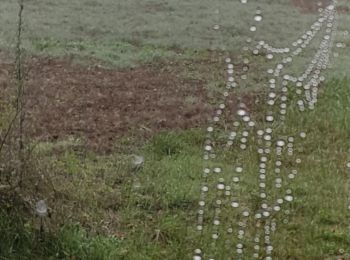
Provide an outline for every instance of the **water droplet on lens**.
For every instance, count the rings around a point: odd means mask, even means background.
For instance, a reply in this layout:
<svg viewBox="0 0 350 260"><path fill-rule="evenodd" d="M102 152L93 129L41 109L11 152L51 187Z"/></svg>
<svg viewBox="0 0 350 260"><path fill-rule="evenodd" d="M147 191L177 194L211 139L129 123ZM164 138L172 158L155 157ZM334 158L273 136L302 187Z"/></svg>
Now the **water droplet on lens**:
<svg viewBox="0 0 350 260"><path fill-rule="evenodd" d="M47 206L44 200L40 200L36 203L35 208L35 210L38 216L43 217L47 216L48 210Z"/></svg>
<svg viewBox="0 0 350 260"><path fill-rule="evenodd" d="M274 209L274 211L280 211L281 207L280 206L276 206L272 209Z"/></svg>
<svg viewBox="0 0 350 260"><path fill-rule="evenodd" d="M262 15L258 14L256 16L255 14L254 20L258 22L262 21L263 18Z"/></svg>
<svg viewBox="0 0 350 260"><path fill-rule="evenodd" d="M222 190L224 190L225 186L224 184L220 183L217 185L217 189Z"/></svg>
<svg viewBox="0 0 350 260"><path fill-rule="evenodd" d="M206 151L211 151L212 149L213 148L209 145L205 146L205 148Z"/></svg>
<svg viewBox="0 0 350 260"><path fill-rule="evenodd" d="M241 116L245 116L246 115L246 111L242 109L239 109L237 112L238 115Z"/></svg>
<svg viewBox="0 0 350 260"><path fill-rule="evenodd" d="M285 145L285 141L283 140L278 140L277 142L277 146L282 147Z"/></svg>
<svg viewBox="0 0 350 260"><path fill-rule="evenodd" d="M285 200L289 202L293 201L293 196L289 195L287 195L286 197L285 195Z"/></svg>
<svg viewBox="0 0 350 260"><path fill-rule="evenodd" d="M251 26L250 29L251 32L255 32L257 30L256 26Z"/></svg>
<svg viewBox="0 0 350 260"><path fill-rule="evenodd" d="M221 168L217 167L215 168L214 169L215 174L216 173L220 173L221 172Z"/></svg>
<svg viewBox="0 0 350 260"><path fill-rule="evenodd" d="M231 205L232 207L237 208L239 205L239 203L237 202L232 202Z"/></svg>
<svg viewBox="0 0 350 260"><path fill-rule="evenodd" d="M266 121L269 122L273 122L274 121L274 117L272 115L268 115L267 117L266 115Z"/></svg>

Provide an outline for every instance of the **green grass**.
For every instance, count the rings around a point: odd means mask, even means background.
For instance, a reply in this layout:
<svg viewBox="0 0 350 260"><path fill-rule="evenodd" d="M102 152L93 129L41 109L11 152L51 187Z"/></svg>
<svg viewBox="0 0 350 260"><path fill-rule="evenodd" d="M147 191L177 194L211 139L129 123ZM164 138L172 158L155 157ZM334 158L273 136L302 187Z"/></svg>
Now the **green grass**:
<svg viewBox="0 0 350 260"><path fill-rule="evenodd" d="M178 133L171 132L158 135L151 140L142 148L134 151L145 155L145 166L137 172L131 168L129 154L117 154L102 157L91 154L83 157L73 150L64 152L50 161L55 164L57 192L65 194L67 200L57 201L52 205L53 211L59 214L60 203L65 203L68 208L72 203L82 208L83 213L78 214L53 236L47 234L40 243L35 235L35 229L21 229L17 222L11 222L2 214L1 219L1 233L6 235L1 237L2 258L27 259L36 255L45 259L67 258L74 256L80 259L188 259L193 249L197 247L199 239L194 230L202 166L201 152L204 136L201 131L192 130ZM316 110L304 114L294 111L286 125L290 131L307 131L307 138L301 147L300 157L303 162L298 169L298 175L291 185L296 199L286 208L291 210L288 224L279 224L277 231L271 239L275 249L274 254L276 259L324 259L333 257L350 253L350 234L348 202L349 193L348 188L350 173L345 169L349 158L350 143L344 141L350 139L349 103L348 88L350 81L333 79L325 85ZM255 159L250 152L241 155L242 163L249 167L244 178L240 198L249 206L257 202L254 193L256 187L256 176L249 162ZM68 223L99 222L98 226L83 224L86 229L95 232L101 232L101 226L110 210L114 211L116 223L108 226L101 236L89 235L82 228ZM230 169L232 153L226 153L227 158L221 160L224 169ZM71 181L61 180L61 186L58 182L60 174ZM207 232L204 237L203 245L207 244L209 237ZM39 153L50 154L49 149L41 149ZM141 184L138 188L133 186L136 180ZM221 260L227 257L224 250ZM68 215L72 208L63 212ZM249 232L253 232L255 228L249 227ZM117 234L114 239L108 234ZM229 214L222 218L230 218Z"/></svg>
<svg viewBox="0 0 350 260"><path fill-rule="evenodd" d="M26 48L30 54L59 56L66 55L75 55L81 58L94 58L118 67L128 67L146 63L159 59L174 59L183 58L176 50L200 50L207 49L214 45L223 44L231 51L235 53L239 52L244 41L249 36L247 28L250 23L257 4L263 9L264 19L258 34L259 39L268 40L271 45L284 47L290 45L291 39L295 39L302 33L300 28L307 28L315 18L315 15L303 14L287 0L271 1L264 3L251 1L246 5L242 5L237 1L224 0L212 1L207 0L203 1L193 0L184 2L178 1L158 1L146 0L141 3L135 0L114 1L110 0L70 0L60 1L35 0L26 2L24 16L25 25L23 38ZM0 12L0 48L8 50L14 46L15 38L17 10L16 1L4 0ZM343 13L340 17L339 30L346 30L350 17ZM220 37L211 27L217 23L224 24ZM337 66L333 72L344 73L344 66ZM219 6L221 12L219 18L214 15L214 10ZM197 58L190 56L185 58Z"/></svg>
<svg viewBox="0 0 350 260"><path fill-rule="evenodd" d="M117 238L98 236L91 237L80 226L71 224L61 228L58 234L54 236L50 234L44 234L33 228L30 224L25 222L15 214L9 220L9 215L2 209L0 213L0 228L2 232L0 250L0 259L33 259L34 257L37 259L71 259L71 257L77 257L80 259L89 259L93 260L100 259L118 259L121 251L120 246L121 242Z"/></svg>

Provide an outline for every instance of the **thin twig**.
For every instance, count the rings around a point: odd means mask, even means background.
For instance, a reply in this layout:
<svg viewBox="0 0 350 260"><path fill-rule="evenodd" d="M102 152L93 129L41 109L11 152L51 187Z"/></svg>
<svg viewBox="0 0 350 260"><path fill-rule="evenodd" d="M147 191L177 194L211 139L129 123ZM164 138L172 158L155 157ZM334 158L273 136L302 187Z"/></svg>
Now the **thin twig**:
<svg viewBox="0 0 350 260"><path fill-rule="evenodd" d="M17 35L16 54L16 73L17 89L16 112L18 111L19 115L19 147L20 151L22 151L24 147L23 142L23 134L24 112L23 107L24 99L23 101L24 89L23 79L22 68L22 17L24 7L23 2L23 0L20 0L19 4L18 23Z"/></svg>
<svg viewBox="0 0 350 260"><path fill-rule="evenodd" d="M24 119L23 102L23 94L24 90L22 70L22 29L23 25L22 16L24 7L23 0L19 0L18 24L17 31L16 54L15 63L16 67L16 71L17 91L16 95L15 114L10 122L0 143L0 155L2 152L5 144L13 128L15 123L19 116L19 121L20 141L19 139L20 150L24 149L23 148L23 123Z"/></svg>

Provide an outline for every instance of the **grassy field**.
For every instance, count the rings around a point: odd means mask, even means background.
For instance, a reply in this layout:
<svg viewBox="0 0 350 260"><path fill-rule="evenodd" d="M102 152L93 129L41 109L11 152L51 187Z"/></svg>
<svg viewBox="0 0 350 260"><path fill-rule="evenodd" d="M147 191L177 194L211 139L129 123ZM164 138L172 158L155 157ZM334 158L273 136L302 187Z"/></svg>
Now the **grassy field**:
<svg viewBox="0 0 350 260"><path fill-rule="evenodd" d="M195 230L196 216L203 165L202 153L205 136L204 127L179 131L166 131L142 141L127 137L119 140L112 154L102 155L87 149L79 138L73 137L63 141L39 143L35 145L33 166L42 178L37 189L44 196L53 215L44 221L45 233L39 230L40 220L30 212L20 215L12 206L16 201L8 202L0 208L0 259L161 259L192 259L193 250L199 245L210 246L210 238L198 236ZM24 45L28 56L72 57L84 65L96 62L113 69L121 69L156 64L171 60L180 62L191 60L191 66L196 67L197 62L212 55L208 49L217 42L226 46L233 57L237 57L246 36L246 26L257 5L255 0L244 6L237 1L222 0L218 1L134 1L86 0L56 1L32 0L25 6L25 24ZM337 41L346 42L348 47L334 49L340 55L333 60L332 67L327 73L327 81L322 87L316 110L302 113L292 108L282 131L297 133L303 131L307 133L307 139L299 142L297 147L302 163L298 168L298 175L289 186L294 192L294 200L277 219L278 229L272 237L274 259L350 259L350 169L346 167L350 159L350 77L349 35L344 34L350 23L350 14L340 14ZM258 2L264 13L264 22L259 37L279 46L285 46L315 19L315 14L303 14L287 0ZM225 169L232 168L232 157L236 156L248 168L238 192L241 199L252 206L257 199L255 164L253 165L256 147L253 146L241 155L238 150L226 151L221 154L220 164ZM9 58L15 42L17 4L13 1L2 0L0 12L0 48ZM302 71L305 61L309 61L317 43L290 68L291 73ZM221 88L215 80L220 79L221 73L216 67L212 72L216 74L207 83L209 88ZM224 26L222 38L216 39L211 26L218 22ZM137 169L131 163L134 154L144 156L144 166ZM208 76L196 69L192 74L184 69L182 77L200 78ZM228 259L232 250L219 247L218 259ZM216 19L212 12L220 5L221 16ZM253 234L256 227L248 225L247 234ZM237 217L223 214L223 219L230 221ZM233 235L230 239L234 247L237 239ZM254 84L251 89L260 91ZM244 259L251 259L249 252ZM258 116L263 112L255 111Z"/></svg>
<svg viewBox="0 0 350 260"><path fill-rule="evenodd" d="M103 60L118 67L133 66L140 62L149 62L158 58L170 59L183 58L183 52L190 53L194 50L209 49L215 42L216 33L212 29L213 24L220 22L223 26L223 32L222 41L228 50L238 53L247 35L246 26L250 21L257 6L257 2L252 1L243 8L239 2L226 0L214 1L204 1L192 0L184 2L174 1L154 1L148 0L141 3L133 0L113 1L86 0L80 1L74 0L57 3L52 1L35 0L28 2L25 12L25 36L26 48L30 53L49 55L75 55ZM302 32L299 28L307 28L315 18L315 14L301 14L297 8L292 6L289 0L279 0L260 5L264 13L264 21L261 27L260 37L269 41L276 46L287 46L290 41L298 37ZM1 38L0 46L7 47L14 45L17 9L16 1L4 0L0 12L0 21L3 26L0 31ZM341 15L339 31L346 31L349 20L348 15ZM215 19L214 11L219 6L220 16ZM344 72L343 66L339 66L333 71Z"/></svg>
<svg viewBox="0 0 350 260"><path fill-rule="evenodd" d="M55 179L57 193L67 196L65 204L57 207L78 207L76 214L69 221L77 224L63 227L55 237L45 237L41 242L35 230L35 223L30 222L17 225L22 220L2 218L1 229L5 235L1 237L1 250L3 259L31 259L35 256L44 259L69 258L74 256L83 259L189 259L197 241L194 231L195 214L200 184L200 174L202 167L201 150L204 139L201 131L193 130L180 133L165 133L155 137L137 152L145 155L145 167L136 173L129 167L129 152L105 156L88 156L81 160L81 156L68 147L65 153L57 157L51 157L49 148L45 146L45 152L54 163L57 172L63 171L70 179L69 184L64 180ZM344 141L350 138L350 122L346 112L349 111L348 80L334 80L328 82L316 111L301 115L297 112L287 125L294 129L303 129L308 135L301 157L304 162L295 181L292 186L295 191L295 201L290 205L291 213L288 224L280 226L273 239L276 259L334 259L338 256L349 258L350 241L349 210L349 170L345 167L349 159L350 144ZM242 195L247 201L253 200L253 185L255 178L253 174L247 174ZM88 230L113 234L113 237L103 235L97 236L88 235L80 226L78 222L93 223ZM113 220L117 223L104 223ZM59 175L52 173L53 177Z"/></svg>

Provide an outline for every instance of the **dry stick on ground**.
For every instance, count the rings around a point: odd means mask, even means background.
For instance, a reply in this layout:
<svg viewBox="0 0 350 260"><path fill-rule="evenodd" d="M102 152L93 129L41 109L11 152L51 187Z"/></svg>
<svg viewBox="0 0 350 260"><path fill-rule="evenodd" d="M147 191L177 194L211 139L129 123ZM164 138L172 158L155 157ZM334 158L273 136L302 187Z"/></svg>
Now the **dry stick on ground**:
<svg viewBox="0 0 350 260"><path fill-rule="evenodd" d="M17 33L16 56L16 73L17 91L16 110L19 114L19 147L20 151L22 151L24 147L23 142L23 127L25 112L23 108L23 104L24 102L23 98L24 94L24 88L22 68L22 47L21 49L22 41L22 20L23 8L24 10L23 0L20 0L19 4L18 23Z"/></svg>
<svg viewBox="0 0 350 260"><path fill-rule="evenodd" d="M23 131L24 113L22 109L23 105L23 92L24 86L23 82L22 65L22 51L21 47L22 27L23 26L22 21L22 16L24 7L23 0L20 0L19 4L18 23L17 30L16 55L16 61L15 59L16 69L16 80L17 88L15 108L15 114L11 120L8 127L5 132L4 136L2 138L0 145L0 155L3 150L3 148L16 122L19 116L19 126L20 136L19 140L20 150L23 150Z"/></svg>
<svg viewBox="0 0 350 260"><path fill-rule="evenodd" d="M24 162L25 164L24 155L24 145L23 141L24 135L24 131L23 127L25 118L25 110L23 109L24 105L24 87L22 67L22 28L23 24L22 17L24 7L23 0L19 0L19 5L18 22L17 33L16 56L16 72L17 94L16 107L16 111L19 115L19 151L20 173L20 177L19 184L21 184L23 178L23 174L25 167Z"/></svg>
<svg viewBox="0 0 350 260"><path fill-rule="evenodd" d="M19 150L20 172L20 177L19 184L21 183L25 166L24 165L24 158L23 149L24 151L23 136L24 136L23 131L24 117L25 115L23 107L24 102L23 97L24 91L24 87L22 67L22 29L23 25L22 16L24 7L23 0L19 0L19 4L18 21L17 30L16 53L15 67L16 91L17 89L15 104L15 114L11 120L0 143L0 156L5 144L13 130L18 119L19 135L18 143L19 145Z"/></svg>

